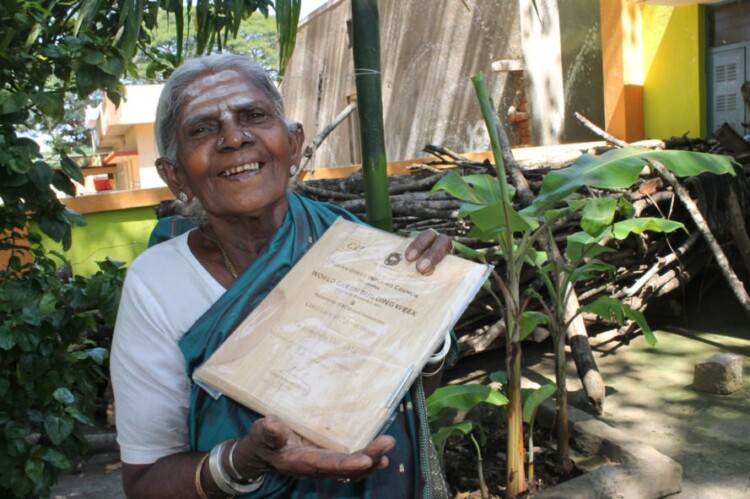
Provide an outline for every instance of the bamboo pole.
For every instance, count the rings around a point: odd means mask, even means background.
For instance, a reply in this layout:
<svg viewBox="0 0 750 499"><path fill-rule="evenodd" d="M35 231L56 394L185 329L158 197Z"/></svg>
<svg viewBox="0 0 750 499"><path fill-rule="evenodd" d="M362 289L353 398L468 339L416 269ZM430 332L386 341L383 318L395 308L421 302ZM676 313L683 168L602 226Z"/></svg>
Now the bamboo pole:
<svg viewBox="0 0 750 499"><path fill-rule="evenodd" d="M388 182L383 121L380 63L379 20L376 0L352 0L353 54L360 126L362 160L365 188L366 210L368 223L383 230L392 231L393 224L388 192Z"/></svg>

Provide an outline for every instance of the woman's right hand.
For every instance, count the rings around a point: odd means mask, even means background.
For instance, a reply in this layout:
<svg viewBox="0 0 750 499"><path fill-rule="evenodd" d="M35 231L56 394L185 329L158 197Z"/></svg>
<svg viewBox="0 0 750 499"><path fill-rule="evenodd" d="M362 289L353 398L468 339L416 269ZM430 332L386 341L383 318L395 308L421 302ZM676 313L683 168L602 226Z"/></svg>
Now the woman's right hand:
<svg viewBox="0 0 750 499"><path fill-rule="evenodd" d="M313 444L294 432L276 416L270 415L256 421L247 435L241 439L234 451L234 465L243 477L256 478L267 471L274 470L282 474L299 478L311 478L329 476L345 479L358 480L388 465L388 458L384 455L394 447L395 441L391 436L381 436L375 439L362 450L349 454L336 452L324 449Z"/></svg>

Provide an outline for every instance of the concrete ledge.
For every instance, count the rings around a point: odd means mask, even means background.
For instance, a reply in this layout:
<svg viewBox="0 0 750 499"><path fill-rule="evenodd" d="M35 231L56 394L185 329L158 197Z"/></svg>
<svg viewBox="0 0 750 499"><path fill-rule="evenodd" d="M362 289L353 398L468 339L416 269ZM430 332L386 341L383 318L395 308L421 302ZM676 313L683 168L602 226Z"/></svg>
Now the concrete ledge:
<svg viewBox="0 0 750 499"><path fill-rule="evenodd" d="M547 499L561 498L594 499L655 499L681 491L682 469L680 464L649 446L631 442L624 433L609 425L573 407L569 407L569 415L571 430L571 446L585 457L597 455L607 463L592 471L543 491L537 497ZM540 407L537 421L546 427L551 427L554 421L554 401L548 401Z"/></svg>

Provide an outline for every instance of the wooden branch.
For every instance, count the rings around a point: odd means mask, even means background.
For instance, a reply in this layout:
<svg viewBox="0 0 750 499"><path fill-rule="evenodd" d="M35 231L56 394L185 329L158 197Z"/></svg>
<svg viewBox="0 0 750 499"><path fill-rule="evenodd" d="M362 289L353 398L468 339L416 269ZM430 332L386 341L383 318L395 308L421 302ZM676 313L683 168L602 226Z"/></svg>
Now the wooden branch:
<svg viewBox="0 0 750 499"><path fill-rule="evenodd" d="M620 147L626 147L630 144L617 138L602 129L596 125L579 113L575 111L574 116L587 128L593 132L597 135L614 144Z"/></svg>
<svg viewBox="0 0 750 499"><path fill-rule="evenodd" d="M306 169L315 152L320 145L335 128L341 123L356 109L357 105L356 101L353 101L346 107L334 118L332 122L325 126L315 137L311 145L306 147L303 156L306 158L304 162L296 173L291 177L294 179Z"/></svg>
<svg viewBox="0 0 750 499"><path fill-rule="evenodd" d="M728 210L730 219L728 224L734 240L736 243L746 271L750 272L750 238L746 232L744 216L736 192L736 182L729 187Z"/></svg>
<svg viewBox="0 0 750 499"><path fill-rule="evenodd" d="M646 160L652 167L672 188L680 201L686 209L706 242L713 253L719 267L727 282L747 314L750 315L750 297L728 261L723 251L714 236L699 209L686 190L672 173L657 161L653 160ZM614 137L595 125L578 113L574 113L576 117L588 128L607 140L621 147L626 147L627 143Z"/></svg>
<svg viewBox="0 0 750 499"><path fill-rule="evenodd" d="M493 113L495 127L497 131L500 144L501 152L506 169L508 171L511 182L515 187L522 207L528 206L534 201L534 196L529 187L529 184L524 176L518 163L514 158L509 140L505 128L496 113Z"/></svg>
<svg viewBox="0 0 750 499"><path fill-rule="evenodd" d="M687 252L698 240L700 236L699 232L694 232L688 238L680 247L668 255L662 258L658 258L656 263L646 272L631 286L623 290L615 296L616 298L631 297L640 291L645 286L653 284L649 282L653 276L658 274L661 270L670 265Z"/></svg>
<svg viewBox="0 0 750 499"><path fill-rule="evenodd" d="M649 163L672 187L679 199L690 215L704 239L712 251L719 267L726 280L748 315L750 316L750 297L728 261L725 254L716 240L697 206L688 193L673 174L657 161L649 160Z"/></svg>
<svg viewBox="0 0 750 499"><path fill-rule="evenodd" d="M361 195L318 187L312 184L312 182L300 182L292 181L290 184L290 189L315 198L324 198L327 200L351 200L360 199Z"/></svg>

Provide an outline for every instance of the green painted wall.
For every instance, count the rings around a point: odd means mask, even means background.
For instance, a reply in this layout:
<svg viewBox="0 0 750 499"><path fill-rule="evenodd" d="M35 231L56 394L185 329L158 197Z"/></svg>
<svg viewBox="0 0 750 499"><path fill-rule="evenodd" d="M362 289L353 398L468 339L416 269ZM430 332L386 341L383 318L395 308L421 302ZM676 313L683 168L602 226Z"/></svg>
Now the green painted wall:
<svg viewBox="0 0 750 499"><path fill-rule="evenodd" d="M77 227L73 228L71 249L64 253L66 257L72 264L74 274L87 276L99 270L95 262L103 260L107 257L129 263L146 248L149 235L156 222L155 208L149 207L138 208L89 214L85 215L88 223L85 227ZM48 239L44 243L46 249L53 249L62 252L61 246Z"/></svg>
<svg viewBox="0 0 750 499"><path fill-rule="evenodd" d="M644 5L642 11L644 59L644 109L645 133L647 138L661 139L687 134L691 137L705 137L707 128L706 119L706 90L704 66L704 11L699 5L676 7Z"/></svg>

